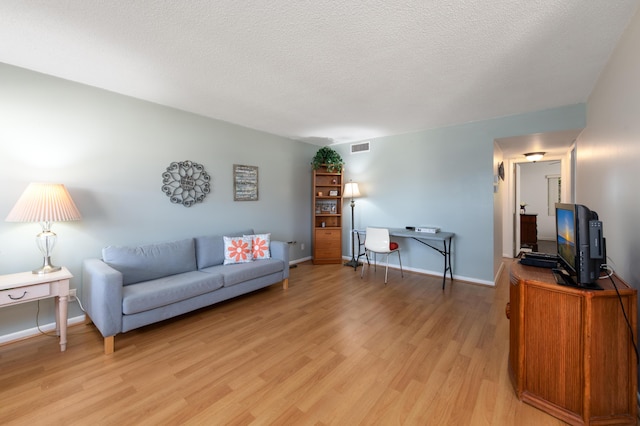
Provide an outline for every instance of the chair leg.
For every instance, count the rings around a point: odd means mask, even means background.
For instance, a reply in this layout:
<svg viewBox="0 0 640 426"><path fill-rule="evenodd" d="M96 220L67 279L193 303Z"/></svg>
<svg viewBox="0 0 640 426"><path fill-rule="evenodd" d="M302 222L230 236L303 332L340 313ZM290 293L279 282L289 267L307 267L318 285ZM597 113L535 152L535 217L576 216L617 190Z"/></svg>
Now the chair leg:
<svg viewBox="0 0 640 426"><path fill-rule="evenodd" d="M385 281L384 279L385 286L388 282L388 275L389 261L389 257L390 253L384 253L386 257L385 272ZM376 270L377 262L377 252L371 252L372 256L373 254L374 271ZM400 253L401 252L397 251L399 258L399 264L401 272L401 276L404 277ZM370 264L368 256L369 252L365 250L365 254L367 255L368 267L370 270ZM361 278L363 278L364 272L364 264L361 271Z"/></svg>
<svg viewBox="0 0 640 426"><path fill-rule="evenodd" d="M388 279L388 271L389 261L388 256L389 258L389 253L387 253L386 256L386 262L385 277L385 281L384 282L386 286Z"/></svg>
<svg viewBox="0 0 640 426"><path fill-rule="evenodd" d="M361 280L363 277L364 272L365 266L363 263L361 270ZM368 256L366 248L365 251L365 255L367 259L367 263L370 268L369 256L368 258Z"/></svg>

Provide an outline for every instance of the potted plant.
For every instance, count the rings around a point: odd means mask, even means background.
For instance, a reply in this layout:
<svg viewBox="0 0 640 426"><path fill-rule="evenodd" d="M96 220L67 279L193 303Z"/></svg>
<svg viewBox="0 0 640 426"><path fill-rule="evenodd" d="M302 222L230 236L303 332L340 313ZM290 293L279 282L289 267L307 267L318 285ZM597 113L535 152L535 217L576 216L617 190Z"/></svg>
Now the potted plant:
<svg viewBox="0 0 640 426"><path fill-rule="evenodd" d="M339 153L329 147L321 147L317 152L313 158L312 166L315 171L321 167L326 165L328 172L333 173L337 173L341 171L344 165L344 162L341 157Z"/></svg>

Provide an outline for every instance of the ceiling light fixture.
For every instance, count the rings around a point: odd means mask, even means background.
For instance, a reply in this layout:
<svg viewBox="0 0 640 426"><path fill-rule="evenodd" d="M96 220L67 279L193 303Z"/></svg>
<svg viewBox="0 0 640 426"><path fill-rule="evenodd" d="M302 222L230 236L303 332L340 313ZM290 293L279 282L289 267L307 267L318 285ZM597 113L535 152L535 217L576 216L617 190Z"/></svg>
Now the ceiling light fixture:
<svg viewBox="0 0 640 426"><path fill-rule="evenodd" d="M533 152L529 153L525 153L524 155L527 160L531 162L536 162L542 159L543 157L546 153L544 152Z"/></svg>

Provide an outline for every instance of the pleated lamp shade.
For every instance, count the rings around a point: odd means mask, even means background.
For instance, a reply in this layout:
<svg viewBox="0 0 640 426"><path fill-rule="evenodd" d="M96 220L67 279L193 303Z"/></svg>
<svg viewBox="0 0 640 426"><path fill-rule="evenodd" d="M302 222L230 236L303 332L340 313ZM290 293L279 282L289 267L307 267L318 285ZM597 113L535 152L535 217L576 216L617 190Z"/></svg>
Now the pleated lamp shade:
<svg viewBox="0 0 640 426"><path fill-rule="evenodd" d="M72 221L81 219L81 215L67 190L63 184L43 183L30 183L6 218L7 222L51 222Z"/></svg>
<svg viewBox="0 0 640 426"><path fill-rule="evenodd" d="M61 267L51 264L51 254L56 243L57 237L55 233L51 231L51 225L55 222L81 220L81 215L67 190L62 184L40 183L30 183L5 220L11 222L39 222L43 230L36 237L36 243L43 256L43 265L39 268L31 271L35 274L44 274L60 271Z"/></svg>

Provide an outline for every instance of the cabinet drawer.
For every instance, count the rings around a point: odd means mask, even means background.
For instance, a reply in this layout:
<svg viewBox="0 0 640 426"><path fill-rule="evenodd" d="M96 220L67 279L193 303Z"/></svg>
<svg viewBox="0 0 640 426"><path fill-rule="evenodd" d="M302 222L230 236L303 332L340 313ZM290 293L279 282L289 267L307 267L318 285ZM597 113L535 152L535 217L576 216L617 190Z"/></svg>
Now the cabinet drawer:
<svg viewBox="0 0 640 426"><path fill-rule="evenodd" d="M341 249L341 241L339 240L318 240L317 238L315 245L316 250L324 249L327 250L340 253Z"/></svg>
<svg viewBox="0 0 640 426"><path fill-rule="evenodd" d="M314 251L314 257L316 260L337 259L341 259L340 252L335 250L336 249L325 249L321 248Z"/></svg>
<svg viewBox="0 0 640 426"><path fill-rule="evenodd" d="M46 283L44 284L40 284L0 291L0 305L5 305L37 299L48 296L50 293L50 285Z"/></svg>
<svg viewBox="0 0 640 426"><path fill-rule="evenodd" d="M324 246L331 245L331 246L335 245L340 246L341 240L341 230L327 230L323 229L316 231L316 243L320 243Z"/></svg>

